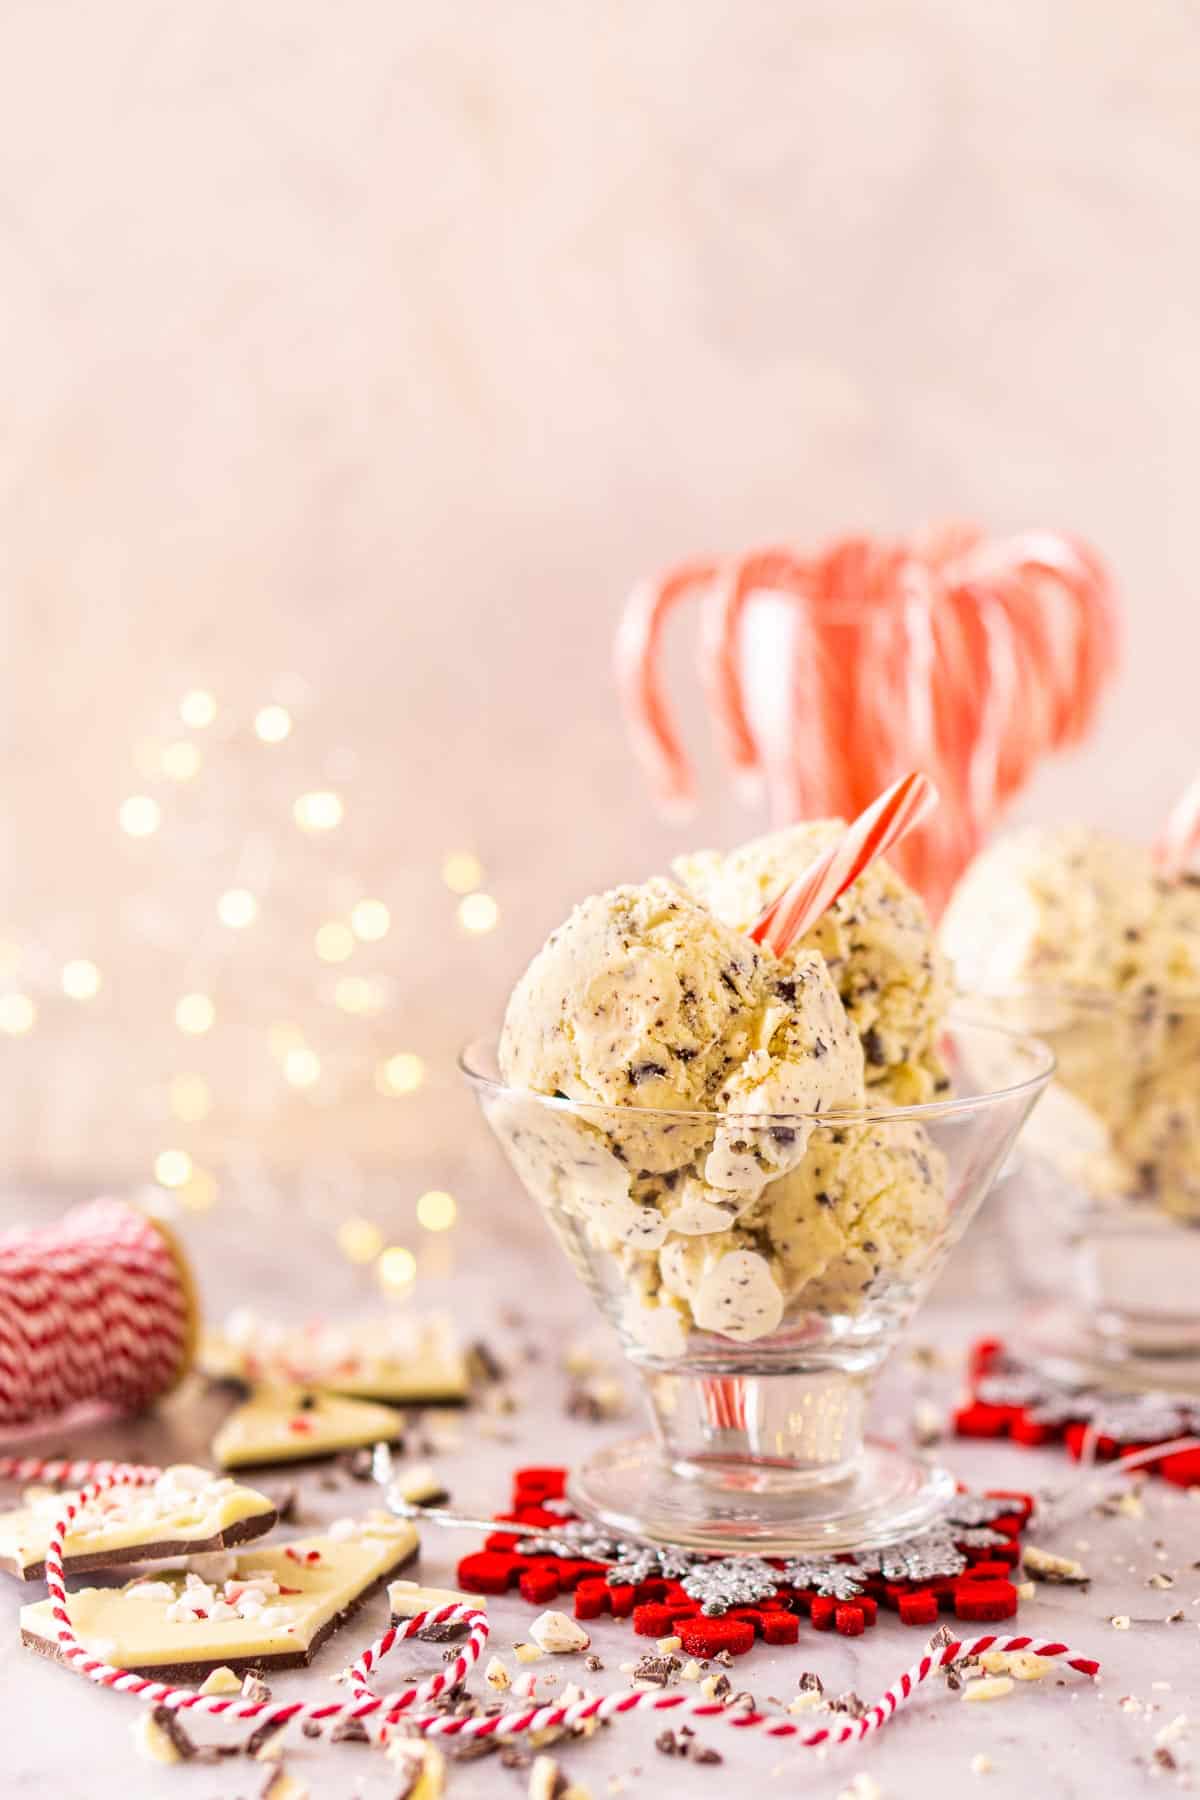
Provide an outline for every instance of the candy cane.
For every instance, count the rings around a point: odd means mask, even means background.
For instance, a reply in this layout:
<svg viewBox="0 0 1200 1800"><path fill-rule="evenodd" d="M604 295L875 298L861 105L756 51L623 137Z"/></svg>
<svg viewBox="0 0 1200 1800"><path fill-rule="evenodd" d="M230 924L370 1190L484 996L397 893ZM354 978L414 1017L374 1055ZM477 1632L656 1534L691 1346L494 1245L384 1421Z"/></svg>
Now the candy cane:
<svg viewBox="0 0 1200 1800"><path fill-rule="evenodd" d="M72 1627L62 1568L63 1546L72 1520L94 1499L113 1486L149 1484L161 1471L136 1465L14 1458L0 1459L0 1479L76 1478L80 1471L90 1472L91 1484L75 1495L64 1495L62 1513L53 1527L46 1553L46 1582L58 1628L56 1639L62 1661L95 1684L177 1712L226 1717L282 1727L293 1720L329 1723L342 1719L373 1720L384 1736L393 1725L433 1737L503 1737L614 1718L636 1711L673 1712L676 1716L718 1718L736 1730L757 1730L772 1738L795 1738L803 1748L860 1741L883 1728L932 1674L954 1661L980 1656L990 1650L1063 1658L1068 1666L1093 1679L1101 1669L1098 1661L1077 1655L1064 1641L989 1634L927 1650L861 1717L834 1725L807 1728L776 1716L737 1711L677 1692L625 1690L568 1704L532 1706L489 1717L464 1718L417 1711L466 1679L490 1640L487 1612L459 1602L430 1610L387 1630L357 1657L347 1673L350 1700L321 1702L250 1701L240 1696L203 1695L198 1689L159 1682L107 1663L80 1644ZM466 1624L469 1638L452 1662L427 1680L391 1695L379 1695L369 1678L396 1645L421 1633L428 1625Z"/></svg>
<svg viewBox="0 0 1200 1800"><path fill-rule="evenodd" d="M890 787L852 823L841 839L824 852L762 914L748 935L781 957L864 871L869 865L916 826L938 800L937 790L924 773L913 772Z"/></svg>
<svg viewBox="0 0 1200 1800"><path fill-rule="evenodd" d="M1170 811L1165 828L1155 848L1155 856L1160 871L1167 880L1176 881L1185 871L1200 848L1200 774L1190 784Z"/></svg>
<svg viewBox="0 0 1200 1800"><path fill-rule="evenodd" d="M763 777L772 825L786 825L798 817L858 814L896 766L928 767L945 798L940 813L898 847L897 865L937 909L1005 806L1029 779L1040 757L1084 737L1118 661L1117 616L1109 579L1096 556L1072 536L1041 531L991 541L975 526L951 523L891 544L860 536L839 540L811 555L780 547L686 567L634 594L618 636L619 688L636 747L659 789L672 801L692 796L692 771L667 711L660 673L661 619L681 598L701 593L700 672L713 726L742 789ZM775 603L766 655L758 655L758 622L771 614L750 604L768 597ZM781 647L776 623L786 608L795 625ZM771 648L787 662L781 671L771 661Z"/></svg>
<svg viewBox="0 0 1200 1800"><path fill-rule="evenodd" d="M637 746L665 806L672 808L686 807L693 797L691 771L667 703L659 666L666 620L677 605L711 583L719 573L719 565L708 560L683 565L657 581L640 583L626 603L617 637L614 664L618 690L635 734Z"/></svg>

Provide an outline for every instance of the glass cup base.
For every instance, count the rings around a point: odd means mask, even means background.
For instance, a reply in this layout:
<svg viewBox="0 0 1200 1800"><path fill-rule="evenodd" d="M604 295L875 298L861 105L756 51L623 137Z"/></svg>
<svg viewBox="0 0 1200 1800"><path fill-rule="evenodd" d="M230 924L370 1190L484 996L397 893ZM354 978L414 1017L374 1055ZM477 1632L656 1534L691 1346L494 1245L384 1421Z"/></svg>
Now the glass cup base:
<svg viewBox="0 0 1200 1800"><path fill-rule="evenodd" d="M773 1491L751 1469L728 1463L711 1467L673 1468L664 1461L659 1443L649 1434L615 1444L590 1457L569 1479L566 1496L581 1514L624 1538L717 1554L755 1553L761 1555L831 1554L880 1547L907 1539L934 1524L957 1488L950 1473L883 1444L868 1440L846 1476L807 1487L786 1486Z"/></svg>
<svg viewBox="0 0 1200 1800"><path fill-rule="evenodd" d="M1163 1392L1200 1393L1200 1348L1194 1342L1179 1344L1179 1334L1169 1327L1164 1333L1156 1320L1107 1313L1073 1302L1057 1302L1035 1308L1025 1315L1016 1343L1046 1375L1066 1384L1103 1387L1131 1393Z"/></svg>

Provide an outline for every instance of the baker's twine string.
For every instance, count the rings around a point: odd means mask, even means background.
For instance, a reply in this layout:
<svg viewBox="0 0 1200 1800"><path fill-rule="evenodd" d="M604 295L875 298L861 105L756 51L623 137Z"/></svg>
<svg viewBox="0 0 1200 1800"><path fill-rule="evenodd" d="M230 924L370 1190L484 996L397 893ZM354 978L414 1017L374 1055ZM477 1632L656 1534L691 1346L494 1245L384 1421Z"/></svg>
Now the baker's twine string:
<svg viewBox="0 0 1200 1800"><path fill-rule="evenodd" d="M171 1387L185 1361L191 1305L170 1245L151 1220L123 1201L99 1200L74 1209L52 1226L0 1233L0 1425L17 1425L59 1414L75 1405L99 1400L133 1409L148 1403Z"/></svg>
<svg viewBox="0 0 1200 1800"><path fill-rule="evenodd" d="M429 1737L504 1738L649 1710L699 1718L718 1718L739 1731L756 1730L771 1738L796 1738L804 1748L859 1741L882 1729L930 1676L956 1659L1019 1651L1066 1661L1066 1665L1091 1678L1099 1673L1099 1662L1075 1654L1066 1643L1024 1635L988 1634L927 1650L861 1717L815 1728L754 1711L731 1710L715 1700L694 1699L678 1691L625 1690L567 1704L531 1706L488 1717L461 1718L419 1711L467 1678L489 1641L490 1627L486 1612L467 1604L448 1604L391 1627L362 1652L346 1673L352 1699L322 1703L250 1701L240 1696L205 1695L191 1687L173 1686L121 1669L92 1654L78 1641L70 1619L62 1565L64 1541L77 1514L108 1489L150 1484L162 1471L146 1466L13 1457L0 1459L0 1478L28 1481L88 1480L88 1487L66 1496L46 1549L45 1568L59 1655L66 1664L96 1684L175 1711L229 1717L282 1727L294 1719L326 1724L343 1719L373 1720L377 1728L399 1725ZM432 1625L465 1624L470 1635L454 1661L429 1679L393 1694L377 1694L369 1679L395 1646Z"/></svg>

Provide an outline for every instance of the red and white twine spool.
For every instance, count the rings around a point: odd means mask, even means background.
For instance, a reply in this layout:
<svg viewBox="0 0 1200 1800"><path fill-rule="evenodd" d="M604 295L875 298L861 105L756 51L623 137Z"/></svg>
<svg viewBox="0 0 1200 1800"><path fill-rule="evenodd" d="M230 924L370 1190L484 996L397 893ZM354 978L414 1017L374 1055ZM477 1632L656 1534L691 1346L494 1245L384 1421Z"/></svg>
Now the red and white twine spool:
<svg viewBox="0 0 1200 1800"><path fill-rule="evenodd" d="M0 1478L29 1480L89 1477L90 1485L77 1494L66 1496L46 1551L46 1580L56 1622L59 1654L67 1665L97 1684L173 1710L282 1725L294 1720L328 1723L347 1718L373 1722L376 1729L399 1725L431 1737L508 1737L642 1711L719 1719L739 1731L757 1730L774 1739L792 1738L804 1747L857 1742L882 1729L932 1674L948 1663L992 1651L1028 1653L1065 1660L1067 1666L1093 1678L1101 1666L1058 1640L989 1634L928 1650L859 1718L838 1717L838 1724L805 1726L777 1716L728 1710L718 1701L693 1698L679 1691L624 1690L567 1704L530 1705L498 1715L467 1718L419 1710L468 1676L487 1644L490 1630L486 1611L453 1603L391 1627L357 1657L348 1672L349 1700L321 1702L254 1702L238 1696L204 1695L194 1688L171 1685L112 1666L80 1645L72 1627L62 1568L63 1545L73 1518L99 1494L117 1485L148 1485L161 1471L132 1465L62 1463L0 1458ZM465 1623L470 1635L455 1660L426 1681L392 1694L379 1695L369 1680L396 1644L413 1637L431 1624Z"/></svg>
<svg viewBox="0 0 1200 1800"><path fill-rule="evenodd" d="M101 1199L73 1209L51 1227L12 1230L0 1235L0 1426L16 1426L56 1416L81 1403L105 1403L127 1411L143 1406L173 1387L190 1363L196 1330L195 1302L188 1268L175 1243L158 1224L125 1202Z"/></svg>
<svg viewBox="0 0 1200 1800"><path fill-rule="evenodd" d="M849 826L843 836L820 856L766 908L748 935L778 956L782 956L874 861L913 830L938 802L938 792L927 776L915 771L891 786Z"/></svg>

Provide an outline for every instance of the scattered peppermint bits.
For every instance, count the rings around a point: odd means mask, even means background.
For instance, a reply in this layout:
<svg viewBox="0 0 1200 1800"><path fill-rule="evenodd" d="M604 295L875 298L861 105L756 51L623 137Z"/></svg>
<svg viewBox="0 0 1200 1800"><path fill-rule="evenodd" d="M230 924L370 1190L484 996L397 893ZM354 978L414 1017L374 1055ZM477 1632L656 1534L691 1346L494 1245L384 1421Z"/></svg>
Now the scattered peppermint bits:
<svg viewBox="0 0 1200 1800"><path fill-rule="evenodd" d="M1114 1630L1126 1631L1131 1628L1132 1621L1129 1615L1115 1615L1110 1618L1110 1624Z"/></svg>

